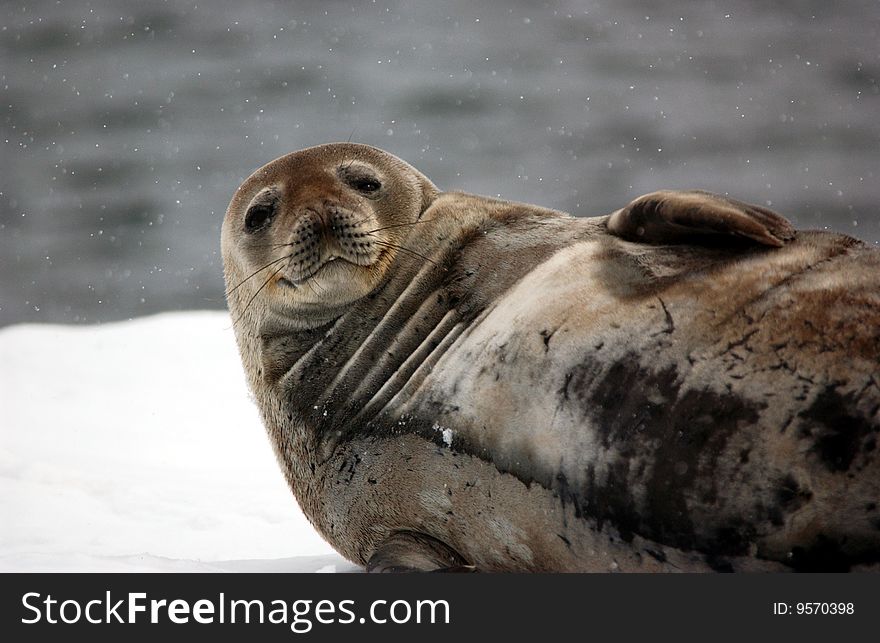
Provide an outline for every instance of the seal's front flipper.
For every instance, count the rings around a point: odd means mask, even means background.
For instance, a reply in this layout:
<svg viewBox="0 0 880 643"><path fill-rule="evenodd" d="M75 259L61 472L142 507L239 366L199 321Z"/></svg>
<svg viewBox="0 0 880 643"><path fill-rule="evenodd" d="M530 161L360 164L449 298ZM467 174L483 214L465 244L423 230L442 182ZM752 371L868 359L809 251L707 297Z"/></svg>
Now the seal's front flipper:
<svg viewBox="0 0 880 643"><path fill-rule="evenodd" d="M611 214L607 222L607 228L610 233L629 241L657 244L698 242L722 235L744 238L765 245L779 247L794 238L796 232L788 220L769 209L702 191L658 191L639 197L622 209Z"/></svg>
<svg viewBox="0 0 880 643"><path fill-rule="evenodd" d="M367 565L367 572L409 572L476 571L455 550L435 538L420 533L408 531L400 531L393 534L381 543L370 558Z"/></svg>

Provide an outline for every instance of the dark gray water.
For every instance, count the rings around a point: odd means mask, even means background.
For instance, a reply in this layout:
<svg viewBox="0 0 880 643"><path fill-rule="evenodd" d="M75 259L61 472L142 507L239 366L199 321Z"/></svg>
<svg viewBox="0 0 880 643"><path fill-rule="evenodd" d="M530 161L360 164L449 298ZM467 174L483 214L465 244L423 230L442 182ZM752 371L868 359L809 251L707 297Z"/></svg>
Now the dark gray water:
<svg viewBox="0 0 880 643"><path fill-rule="evenodd" d="M805 227L826 227L880 242L880 4L876 1L643 2L612 0L593 2L292 2L288 3L117 1L2 3L0 94L2 158L0 168L0 326L18 321L101 322L166 310L223 307L219 229L232 190L256 167L292 149L347 138L385 148L413 163L441 186L536 203L582 215L603 215L642 193L661 188L699 187L770 205Z"/></svg>

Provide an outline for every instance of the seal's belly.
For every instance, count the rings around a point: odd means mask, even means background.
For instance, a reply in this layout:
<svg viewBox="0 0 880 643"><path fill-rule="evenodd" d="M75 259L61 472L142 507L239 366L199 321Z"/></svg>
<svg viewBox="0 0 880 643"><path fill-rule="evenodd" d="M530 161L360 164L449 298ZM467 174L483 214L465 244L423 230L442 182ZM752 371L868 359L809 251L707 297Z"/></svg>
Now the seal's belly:
<svg viewBox="0 0 880 643"><path fill-rule="evenodd" d="M347 557L365 564L378 544L395 531L406 530L427 534L442 540L482 571L564 571L605 572L708 571L711 567L701 553L668 547L637 536L623 538L612 524L601 526L581 514L580 509L558 493L536 484L527 484L513 476L499 471L491 462L444 447L411 434L391 439L375 437L353 441L327 465L334 473L323 481L334 502L326 503L326 535ZM780 567L772 562L735 558L736 569L744 571L775 570Z"/></svg>

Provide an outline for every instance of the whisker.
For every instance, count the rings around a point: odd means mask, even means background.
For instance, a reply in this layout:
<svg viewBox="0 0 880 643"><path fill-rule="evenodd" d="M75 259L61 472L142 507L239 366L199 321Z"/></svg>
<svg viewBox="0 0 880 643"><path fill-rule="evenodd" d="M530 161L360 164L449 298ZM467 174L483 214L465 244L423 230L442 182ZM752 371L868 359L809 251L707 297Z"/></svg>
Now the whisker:
<svg viewBox="0 0 880 643"><path fill-rule="evenodd" d="M246 282L255 276L262 271L277 263L286 259L288 259L293 255L287 255L272 261L260 268L255 271L247 277L245 278L238 284L226 292L225 295L227 297L236 290L240 287Z"/></svg>
<svg viewBox="0 0 880 643"><path fill-rule="evenodd" d="M318 280L316 276L322 267L327 265L325 262L316 272L309 276L305 283L309 286L313 293L317 296L322 296L327 290L319 285Z"/></svg>
<svg viewBox="0 0 880 643"><path fill-rule="evenodd" d="M263 290L274 277L276 275L284 269L284 266L282 266L274 271L251 297L246 304L244 308L237 318L232 322L234 326L244 315L249 307L262 290Z"/></svg>
<svg viewBox="0 0 880 643"><path fill-rule="evenodd" d="M417 252L406 247L383 241L377 240L372 243L390 248L406 252L416 257L435 265L437 265L437 263L431 259Z"/></svg>
<svg viewBox="0 0 880 643"><path fill-rule="evenodd" d="M323 296L326 292L326 290L318 284L318 280L315 278L310 278L306 282L314 294L319 297Z"/></svg>
<svg viewBox="0 0 880 643"><path fill-rule="evenodd" d="M371 234L375 232L396 228L401 227L410 226L422 223L433 221L435 219L426 219L410 222L402 223L385 226L372 230L368 231L367 234Z"/></svg>
<svg viewBox="0 0 880 643"><path fill-rule="evenodd" d="M294 241L289 243L267 244L255 244L249 247L260 248L269 248L273 249L281 247L296 245Z"/></svg>

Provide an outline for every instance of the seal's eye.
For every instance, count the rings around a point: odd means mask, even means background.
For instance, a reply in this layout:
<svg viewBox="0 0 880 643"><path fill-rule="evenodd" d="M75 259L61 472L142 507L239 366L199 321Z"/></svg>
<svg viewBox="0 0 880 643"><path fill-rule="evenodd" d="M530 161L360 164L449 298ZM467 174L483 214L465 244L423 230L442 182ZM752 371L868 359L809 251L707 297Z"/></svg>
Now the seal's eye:
<svg viewBox="0 0 880 643"><path fill-rule="evenodd" d="M366 194L373 194L381 188L381 184L377 179L369 177L358 177L350 179L350 185L355 189Z"/></svg>
<svg viewBox="0 0 880 643"><path fill-rule="evenodd" d="M254 232L264 227L269 224L274 213L274 206L263 204L255 204L247 212L245 219L245 228L247 232Z"/></svg>

